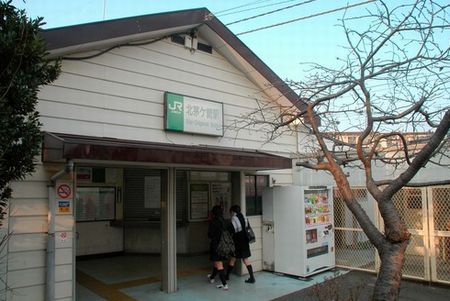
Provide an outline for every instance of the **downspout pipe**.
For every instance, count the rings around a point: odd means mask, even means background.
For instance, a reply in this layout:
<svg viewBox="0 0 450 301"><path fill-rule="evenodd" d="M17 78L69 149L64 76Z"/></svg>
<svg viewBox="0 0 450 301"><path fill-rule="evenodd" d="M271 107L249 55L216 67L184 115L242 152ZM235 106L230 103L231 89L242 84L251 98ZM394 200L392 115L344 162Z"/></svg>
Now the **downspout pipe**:
<svg viewBox="0 0 450 301"><path fill-rule="evenodd" d="M70 160L65 164L64 169L63 169L59 171L50 178L51 186L54 186L57 180L63 176L72 172L74 167L74 165L73 161Z"/></svg>
<svg viewBox="0 0 450 301"><path fill-rule="evenodd" d="M46 276L46 296L45 300L51 301L55 301L55 226L56 204L56 194L55 189L56 181L66 175L71 173L74 168L74 162L70 160L66 162L66 163L63 169L54 174L50 179L48 190L49 195L48 224L47 252L46 257L47 257Z"/></svg>

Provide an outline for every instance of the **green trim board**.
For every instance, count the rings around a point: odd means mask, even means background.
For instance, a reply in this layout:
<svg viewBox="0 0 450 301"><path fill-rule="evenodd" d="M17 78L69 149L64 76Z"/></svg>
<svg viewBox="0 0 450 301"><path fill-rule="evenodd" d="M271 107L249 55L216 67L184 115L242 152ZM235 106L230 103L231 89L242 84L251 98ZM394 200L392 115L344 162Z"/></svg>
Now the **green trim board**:
<svg viewBox="0 0 450 301"><path fill-rule="evenodd" d="M179 132L216 136L223 136L223 103L219 102L186 96L169 92L165 92L164 96L165 110L165 130Z"/></svg>

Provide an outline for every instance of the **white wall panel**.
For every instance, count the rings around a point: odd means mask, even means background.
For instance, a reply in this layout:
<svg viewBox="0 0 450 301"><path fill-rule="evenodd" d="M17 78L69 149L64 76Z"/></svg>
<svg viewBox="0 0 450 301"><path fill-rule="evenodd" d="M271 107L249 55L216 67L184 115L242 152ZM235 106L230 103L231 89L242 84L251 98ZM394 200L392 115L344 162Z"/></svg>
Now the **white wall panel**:
<svg viewBox="0 0 450 301"><path fill-rule="evenodd" d="M39 181L26 181L22 182L12 182L10 186L13 190L12 194L12 198L19 198L17 199L30 198L41 199L48 198L48 193L47 182Z"/></svg>
<svg viewBox="0 0 450 301"><path fill-rule="evenodd" d="M63 88L67 87L71 89L102 94L109 96L109 95L118 97L139 99L142 100L155 100L154 95L155 91L162 93L164 90L159 90L148 87L140 87L136 85L130 85L119 82L112 82L102 79L98 79L86 76L64 72L64 68L63 71L58 78L52 85ZM46 86L41 89L46 90L52 86ZM49 96L45 97L49 99Z"/></svg>
<svg viewBox="0 0 450 301"><path fill-rule="evenodd" d="M25 287L21 288L17 288L10 290L8 290L8 296L7 300L10 301L31 301L29 300L38 301L44 301L45 299L45 285L37 285L35 286Z"/></svg>
<svg viewBox="0 0 450 301"><path fill-rule="evenodd" d="M143 126L147 128L163 129L163 116L156 116L151 112L144 113L138 112L128 113L130 112L119 111L107 109L88 107L53 102L41 101L39 104L39 110L47 113L45 114L61 118L67 118L67 113L71 111L70 118L71 120L90 121L94 120L99 123L115 125L122 125L138 127Z"/></svg>
<svg viewBox="0 0 450 301"><path fill-rule="evenodd" d="M57 279L59 281L68 281L72 280L73 275L73 271L72 270L73 266L70 264L66 264L68 265L59 265L55 267L55 279Z"/></svg>
<svg viewBox="0 0 450 301"><path fill-rule="evenodd" d="M183 46L166 41L162 41L162 42L141 46L142 48L146 49L166 55L170 57L176 57L184 60L191 61L202 64L208 66L215 67L222 70L238 74L243 74L233 66L223 57L216 51L214 49L212 54L205 53L200 51L196 51L195 55L191 55L190 51L185 49Z"/></svg>
<svg viewBox="0 0 450 301"><path fill-rule="evenodd" d="M43 216L36 216L14 217L10 217L10 232L15 234L26 233L38 233L47 232L48 226L48 219L47 215Z"/></svg>
<svg viewBox="0 0 450 301"><path fill-rule="evenodd" d="M68 134L75 134L93 136L101 137L105 136L104 133L104 125L100 123L93 121L86 121L72 120L65 118L57 118L41 114L40 119L43 125L41 128L43 131L56 132L62 132Z"/></svg>
<svg viewBox="0 0 450 301"><path fill-rule="evenodd" d="M116 49L111 51L110 55L121 56L134 59L138 61L148 63L154 65L162 66L176 70L188 70L193 73L198 73L211 78L220 79L224 81L238 83L243 86L252 87L253 85L244 75L237 70L229 67L230 65L224 60L209 61L202 60L198 60L199 56L206 58L211 55L200 55L197 53L190 58L182 57L185 53L185 49L181 49L178 57L157 51L142 47L134 47L129 49Z"/></svg>
<svg viewBox="0 0 450 301"><path fill-rule="evenodd" d="M231 102L236 104L245 105L245 101L252 99L257 96L262 97L259 89L251 90L239 86L235 86L218 82L213 83L202 78L195 82L186 80L194 76L190 75L171 74L166 77L151 76L118 69L81 62L76 65L70 65L70 68L65 68L64 72L73 76L86 76L97 82L104 81L103 85L127 85L139 88L148 88L163 91L169 91L185 95L208 99L223 102ZM74 86L72 83L71 86L86 89L79 86ZM55 83L61 85L60 81ZM241 98L241 102L236 101Z"/></svg>
<svg viewBox="0 0 450 301"><path fill-rule="evenodd" d="M36 268L45 267L46 257L46 253L43 249L39 251L15 252L10 252L8 255L8 270L11 271L30 268Z"/></svg>
<svg viewBox="0 0 450 301"><path fill-rule="evenodd" d="M56 265L71 264L72 262L72 256L73 252L71 248L65 248L63 249L55 249L55 263Z"/></svg>
<svg viewBox="0 0 450 301"><path fill-rule="evenodd" d="M245 95L254 95L260 93L260 89L255 89L255 86L251 87L249 82L247 86L237 81L233 82L225 80L216 74L211 77L203 72L203 66L199 66L198 70L192 69L168 68L165 62L162 64L156 64L141 60L119 56L113 56L108 54L98 57L89 62L100 67L113 68L118 70L118 73L126 72L129 76L134 76L128 72L134 73L141 76L149 76L154 78L169 79L179 82L197 86L210 87L222 91L226 91L231 89L235 90L234 93ZM172 77L176 75L176 79Z"/></svg>
<svg viewBox="0 0 450 301"><path fill-rule="evenodd" d="M55 285L55 300L61 299L62 298L66 298L72 296L72 281L65 281L63 282L56 282Z"/></svg>
<svg viewBox="0 0 450 301"><path fill-rule="evenodd" d="M11 199L9 207L10 216L20 216L41 215L47 215L48 211L48 199L37 199L31 198L29 199Z"/></svg>
<svg viewBox="0 0 450 301"><path fill-rule="evenodd" d="M13 233L9 239L9 245L8 243L9 252L31 251L34 250L45 250L47 241L47 234L43 233L19 234Z"/></svg>
<svg viewBox="0 0 450 301"><path fill-rule="evenodd" d="M45 268L34 268L30 269L27 269L26 272L24 270L10 271L8 273L8 286L13 289L20 287L40 285L45 283Z"/></svg>
<svg viewBox="0 0 450 301"><path fill-rule="evenodd" d="M286 173L284 174L272 174L271 176L271 180L272 180L274 185L289 185L293 183L292 173Z"/></svg>
<svg viewBox="0 0 450 301"><path fill-rule="evenodd" d="M96 108L105 108L111 110L130 112L137 112L146 113L158 116L163 116L163 103L161 100L161 91L152 90L148 90L148 94L144 99L120 96L89 91L80 90L52 85L53 86L47 86L40 94L40 101L60 102L64 103Z"/></svg>

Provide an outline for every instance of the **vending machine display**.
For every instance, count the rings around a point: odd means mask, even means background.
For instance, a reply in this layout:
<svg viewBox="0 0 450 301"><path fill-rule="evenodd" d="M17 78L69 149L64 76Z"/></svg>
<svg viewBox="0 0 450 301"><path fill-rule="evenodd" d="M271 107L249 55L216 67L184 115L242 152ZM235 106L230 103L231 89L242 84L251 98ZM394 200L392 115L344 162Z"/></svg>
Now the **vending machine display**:
<svg viewBox="0 0 450 301"><path fill-rule="evenodd" d="M263 241L266 236L269 244L263 242L263 267L270 267L273 271L302 277L306 277L335 267L333 214L332 189L328 187L283 186L267 188L263 194ZM264 254L272 254L270 258Z"/></svg>
<svg viewBox="0 0 450 301"><path fill-rule="evenodd" d="M305 216L305 223L307 228L316 227L323 224L329 224L331 221L331 211L329 202L328 197L328 190L304 190Z"/></svg>

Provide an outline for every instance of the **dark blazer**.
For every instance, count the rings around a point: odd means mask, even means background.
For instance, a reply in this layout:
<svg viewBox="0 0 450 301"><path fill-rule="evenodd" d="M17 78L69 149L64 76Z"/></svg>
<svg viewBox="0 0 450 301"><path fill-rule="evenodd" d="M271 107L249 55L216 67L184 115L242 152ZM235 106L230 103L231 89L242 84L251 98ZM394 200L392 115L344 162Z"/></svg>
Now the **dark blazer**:
<svg viewBox="0 0 450 301"><path fill-rule="evenodd" d="M217 255L217 249L222 233L222 232L227 230L227 224L223 217L214 217L210 222L208 229L208 238L210 239L209 256L211 261L217 261L226 260L226 257Z"/></svg>

